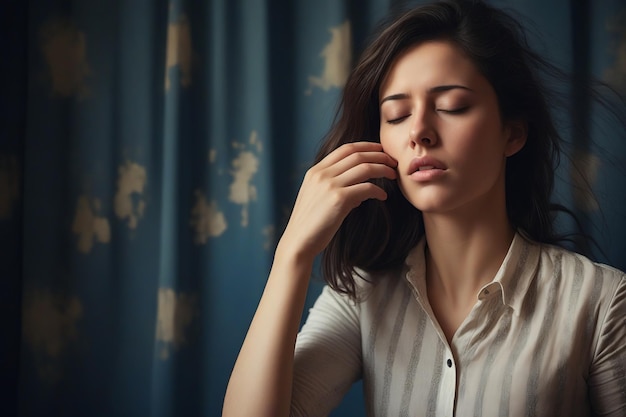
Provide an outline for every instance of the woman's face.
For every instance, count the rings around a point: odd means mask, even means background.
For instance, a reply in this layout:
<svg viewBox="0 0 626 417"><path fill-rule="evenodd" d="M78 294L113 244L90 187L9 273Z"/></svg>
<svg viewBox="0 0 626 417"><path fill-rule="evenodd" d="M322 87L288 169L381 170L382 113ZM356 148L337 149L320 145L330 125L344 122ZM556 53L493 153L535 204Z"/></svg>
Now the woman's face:
<svg viewBox="0 0 626 417"><path fill-rule="evenodd" d="M505 159L523 147L526 131L501 120L495 91L470 60L449 41L430 41L419 44L401 55L393 64L380 88L380 141L385 152L398 161L398 183L405 197L417 208L426 213L466 213L487 209L504 200Z"/></svg>

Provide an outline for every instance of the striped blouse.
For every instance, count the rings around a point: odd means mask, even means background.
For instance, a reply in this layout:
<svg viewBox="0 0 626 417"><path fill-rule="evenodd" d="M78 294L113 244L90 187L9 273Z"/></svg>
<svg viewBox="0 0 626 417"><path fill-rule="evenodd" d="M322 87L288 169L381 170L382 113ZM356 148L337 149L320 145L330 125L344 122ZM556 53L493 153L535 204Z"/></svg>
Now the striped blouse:
<svg viewBox="0 0 626 417"><path fill-rule="evenodd" d="M362 377L368 417L427 416L579 416L599 415L626 416L626 274L558 247L534 243L517 234L494 280L481 289L474 307L448 344L433 314L426 295L423 240L408 256L403 271L385 274L376 286L369 286L367 298L356 304L325 286L296 340L292 410L294 416L325 416L336 406L353 383Z"/></svg>

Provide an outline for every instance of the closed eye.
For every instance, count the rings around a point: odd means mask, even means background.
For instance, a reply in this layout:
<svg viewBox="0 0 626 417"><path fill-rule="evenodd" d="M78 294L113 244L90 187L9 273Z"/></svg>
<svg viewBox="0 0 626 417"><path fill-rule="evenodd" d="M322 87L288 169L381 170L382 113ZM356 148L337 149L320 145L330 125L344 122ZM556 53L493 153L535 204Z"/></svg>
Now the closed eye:
<svg viewBox="0 0 626 417"><path fill-rule="evenodd" d="M453 109L437 109L437 111L448 114L461 114L465 112L469 109L469 106Z"/></svg>
<svg viewBox="0 0 626 417"><path fill-rule="evenodd" d="M398 124L410 116L411 115L407 115L392 119L386 121L386 123L391 124Z"/></svg>

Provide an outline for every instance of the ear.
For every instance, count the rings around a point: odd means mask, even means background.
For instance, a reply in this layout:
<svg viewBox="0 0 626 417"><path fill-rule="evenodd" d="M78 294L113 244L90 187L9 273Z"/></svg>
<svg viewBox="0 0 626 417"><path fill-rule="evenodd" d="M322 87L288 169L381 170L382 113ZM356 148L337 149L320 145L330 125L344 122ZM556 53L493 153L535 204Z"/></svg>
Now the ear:
<svg viewBox="0 0 626 417"><path fill-rule="evenodd" d="M527 139L528 127L526 121L516 120L514 121L510 121L506 123L506 134L508 135L507 142L504 153L507 158L515 154L522 149L525 144Z"/></svg>

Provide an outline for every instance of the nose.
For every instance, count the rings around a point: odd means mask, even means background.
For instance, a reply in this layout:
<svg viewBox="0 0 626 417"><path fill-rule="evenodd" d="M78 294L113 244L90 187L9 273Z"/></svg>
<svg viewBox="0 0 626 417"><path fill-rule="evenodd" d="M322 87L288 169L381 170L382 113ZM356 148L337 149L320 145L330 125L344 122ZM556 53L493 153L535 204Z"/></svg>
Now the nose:
<svg viewBox="0 0 626 417"><path fill-rule="evenodd" d="M437 144L438 140L436 132L432 125L427 119L423 113L419 115L414 115L409 133L410 145L412 149L418 147L432 147Z"/></svg>

